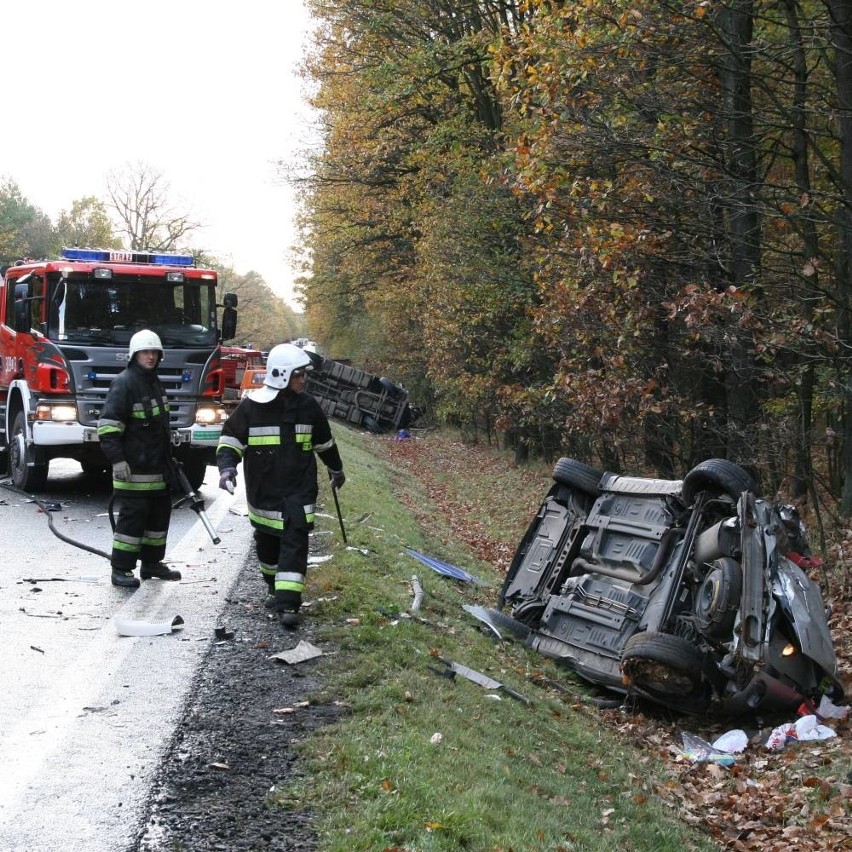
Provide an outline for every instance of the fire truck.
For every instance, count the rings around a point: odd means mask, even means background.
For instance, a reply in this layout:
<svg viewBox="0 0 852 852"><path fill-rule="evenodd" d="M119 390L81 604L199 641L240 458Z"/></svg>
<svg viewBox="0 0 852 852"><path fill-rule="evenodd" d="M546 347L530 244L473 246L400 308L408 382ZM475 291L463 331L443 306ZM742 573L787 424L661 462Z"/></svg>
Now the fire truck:
<svg viewBox="0 0 852 852"><path fill-rule="evenodd" d="M246 372L257 371L264 372L265 354L259 350L245 347L223 346L220 351L224 381L224 388L223 397L226 407L230 410L236 407L241 397L241 389Z"/></svg>
<svg viewBox="0 0 852 852"><path fill-rule="evenodd" d="M193 489L202 485L207 465L215 462L215 450L226 414L222 404L224 384L219 342L235 337L237 296L227 293L221 306L216 303L217 272L197 267L191 254L63 248L57 260L26 261L7 268L0 280L0 461L6 461L12 484L27 492L44 488L52 458L77 459L86 473L99 474L109 471L97 438L97 423L110 383L127 365L129 340L135 332L147 327L159 334L165 353L157 371L169 402L174 458L181 462ZM222 307L221 329L217 322L217 307Z"/></svg>

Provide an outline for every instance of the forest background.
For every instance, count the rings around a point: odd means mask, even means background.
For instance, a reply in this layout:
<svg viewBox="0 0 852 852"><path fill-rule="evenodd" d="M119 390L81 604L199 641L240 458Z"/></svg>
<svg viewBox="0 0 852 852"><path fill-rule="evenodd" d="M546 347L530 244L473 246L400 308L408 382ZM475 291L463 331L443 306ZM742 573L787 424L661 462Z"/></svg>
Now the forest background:
<svg viewBox="0 0 852 852"><path fill-rule="evenodd" d="M416 401L474 436L500 436L524 454L567 455L613 470L677 478L702 458L724 457L761 470L763 491L825 501L842 516L852 512L852 408L850 300L852 283L852 5L846 0L578 0L307 0L319 26L306 69L323 122L324 142L303 183L305 272L299 286L313 337L362 366L401 379Z"/></svg>
<svg viewBox="0 0 852 852"><path fill-rule="evenodd" d="M725 457L760 471L764 493L780 492L849 517L852 511L852 5L846 0L578 0L307 0L316 26L303 71L321 122L322 143L289 171L300 187L301 315L295 314L256 276L222 268L222 288L240 294L240 340L261 348L307 333L330 354L403 383L421 409L475 437L500 438L518 455L571 456L611 470L678 478L701 458ZM82 198L54 224L32 207L10 181L0 188L0 263L21 256L43 256L59 244L104 244L107 239L171 249L190 244L193 222L161 205L150 212L148 186L162 189L159 176L142 168L112 180L109 199Z"/></svg>

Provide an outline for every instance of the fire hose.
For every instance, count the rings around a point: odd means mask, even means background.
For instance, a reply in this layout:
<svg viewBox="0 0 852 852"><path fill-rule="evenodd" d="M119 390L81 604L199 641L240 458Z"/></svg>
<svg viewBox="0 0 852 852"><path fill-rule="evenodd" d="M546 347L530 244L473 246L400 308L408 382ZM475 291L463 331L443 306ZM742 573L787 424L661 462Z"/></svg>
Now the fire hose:
<svg viewBox="0 0 852 852"><path fill-rule="evenodd" d="M172 458L171 465L175 480L185 494L172 506L176 509L188 504L191 510L197 514L214 544L219 544L221 541L205 512L205 501L192 486L187 477L180 462ZM0 481L0 486L29 499L45 514L50 530L57 538L70 545L110 560L111 554L73 539L63 534L55 527L49 504L18 488L8 481ZM114 504L116 494L113 492L108 504L108 512L111 528L115 530Z"/></svg>

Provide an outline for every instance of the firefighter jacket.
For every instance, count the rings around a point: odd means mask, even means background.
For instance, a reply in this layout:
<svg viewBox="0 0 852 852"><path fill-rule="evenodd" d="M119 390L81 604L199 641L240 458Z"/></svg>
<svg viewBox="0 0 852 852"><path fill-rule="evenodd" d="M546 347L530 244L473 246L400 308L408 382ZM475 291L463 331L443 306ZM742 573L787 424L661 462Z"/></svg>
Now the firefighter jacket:
<svg viewBox="0 0 852 852"><path fill-rule="evenodd" d="M131 478L126 481L114 480L114 487L124 493L148 493L165 489L171 477L171 435L169 423L169 408L163 388L154 370L148 370L133 360L111 383L98 423L98 436L104 456L111 465L125 460L131 468Z"/></svg>
<svg viewBox="0 0 852 852"><path fill-rule="evenodd" d="M318 493L316 453L330 470L342 471L342 461L325 414L316 399L309 394L283 390L270 402L260 403L246 396L224 424L217 450L217 463L220 471L236 467L239 461L243 460L248 514L253 527L268 533L281 534L288 516L288 507L297 503L304 508L306 519L311 524L314 519L314 504Z"/></svg>

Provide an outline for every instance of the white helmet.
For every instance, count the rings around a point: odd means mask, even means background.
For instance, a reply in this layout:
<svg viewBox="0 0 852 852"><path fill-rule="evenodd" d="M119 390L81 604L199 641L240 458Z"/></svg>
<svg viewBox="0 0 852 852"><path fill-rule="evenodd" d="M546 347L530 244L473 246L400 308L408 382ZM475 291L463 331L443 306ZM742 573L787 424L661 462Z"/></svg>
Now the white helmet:
<svg viewBox="0 0 852 852"><path fill-rule="evenodd" d="M297 346L289 343L276 345L268 355L263 387L248 394L254 400L262 403L270 401L277 396L278 391L287 387L290 381L291 375L294 370L309 368L312 362L309 355Z"/></svg>
<svg viewBox="0 0 852 852"><path fill-rule="evenodd" d="M160 359L163 355L163 349L161 341L158 335L154 332L148 329L144 329L135 333L131 338L129 344L129 360L133 361L136 353L145 350L156 350L160 352Z"/></svg>

